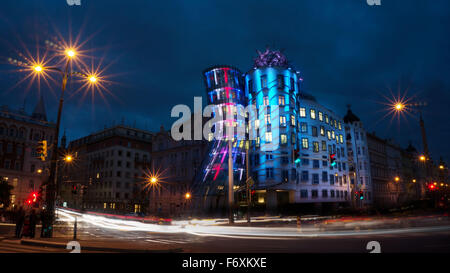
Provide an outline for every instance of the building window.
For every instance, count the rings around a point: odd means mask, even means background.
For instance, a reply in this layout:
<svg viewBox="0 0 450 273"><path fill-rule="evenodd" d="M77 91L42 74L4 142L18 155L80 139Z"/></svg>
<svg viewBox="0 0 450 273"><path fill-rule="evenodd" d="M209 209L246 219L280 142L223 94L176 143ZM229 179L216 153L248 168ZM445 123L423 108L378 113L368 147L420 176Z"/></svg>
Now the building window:
<svg viewBox="0 0 450 273"><path fill-rule="evenodd" d="M302 107L300 109L300 117L306 117L306 108Z"/></svg>
<svg viewBox="0 0 450 273"><path fill-rule="evenodd" d="M342 130L341 122L339 122L338 125L338 129L341 130Z"/></svg>
<svg viewBox="0 0 450 273"><path fill-rule="evenodd" d="M307 133L308 130L306 129L308 128L307 123L301 122L300 125L300 129L302 133Z"/></svg>
<svg viewBox="0 0 450 273"><path fill-rule="evenodd" d="M285 96L281 95L280 94L278 101L280 106L284 106L285 104Z"/></svg>
<svg viewBox="0 0 450 273"><path fill-rule="evenodd" d="M329 123L329 118L327 114L325 114L325 121L328 125Z"/></svg>
<svg viewBox="0 0 450 273"><path fill-rule="evenodd" d="M328 192L325 188L323 191L322 189L322 196L323 198L327 198L328 196Z"/></svg>
<svg viewBox="0 0 450 273"><path fill-rule="evenodd" d="M267 125L271 124L271 118L270 114L265 114L265 124Z"/></svg>
<svg viewBox="0 0 450 273"><path fill-rule="evenodd" d="M296 122L295 124L295 116L293 115L290 116L291 120L291 125L294 126L295 126Z"/></svg>
<svg viewBox="0 0 450 273"><path fill-rule="evenodd" d="M280 126L285 127L286 125L286 117L284 116L280 116Z"/></svg>
<svg viewBox="0 0 450 273"><path fill-rule="evenodd" d="M335 176L332 174L329 175L330 179L330 185L334 185L334 180Z"/></svg>
<svg viewBox="0 0 450 273"><path fill-rule="evenodd" d="M328 173L325 171L323 171L322 174L322 182L328 182Z"/></svg>
<svg viewBox="0 0 450 273"><path fill-rule="evenodd" d="M284 80L284 76L282 75L277 75L277 87L280 88L284 88L285 85Z"/></svg>
<svg viewBox="0 0 450 273"><path fill-rule="evenodd" d="M316 126L312 126L312 135L313 137L317 137L318 135L318 131Z"/></svg>
<svg viewBox="0 0 450 273"><path fill-rule="evenodd" d="M300 192L301 198L308 198L308 191L306 190L301 190Z"/></svg>
<svg viewBox="0 0 450 273"><path fill-rule="evenodd" d="M272 132L266 132L265 134L266 142L268 143L272 142Z"/></svg>
<svg viewBox="0 0 450 273"><path fill-rule="evenodd" d="M334 190L330 190L330 197L333 198L335 197L335 191Z"/></svg>
<svg viewBox="0 0 450 273"><path fill-rule="evenodd" d="M304 149L308 149L309 148L308 139L306 138L302 138L302 148Z"/></svg>
<svg viewBox="0 0 450 273"><path fill-rule="evenodd" d="M266 168L266 178L273 178L273 168Z"/></svg>
<svg viewBox="0 0 450 273"><path fill-rule="evenodd" d="M340 143L343 144L344 143L343 140L343 135L341 134L339 135Z"/></svg>
<svg viewBox="0 0 450 273"><path fill-rule="evenodd" d="M319 121L323 121L323 113L319 111L318 113Z"/></svg>
<svg viewBox="0 0 450 273"><path fill-rule="evenodd" d="M264 96L263 99L263 104L264 106L268 106L269 104L269 100L267 96Z"/></svg>
<svg viewBox="0 0 450 273"><path fill-rule="evenodd" d="M319 168L320 166L319 160L313 160L313 168Z"/></svg>
<svg viewBox="0 0 450 273"><path fill-rule="evenodd" d="M280 141L282 145L288 144L287 143L287 135L285 134L280 134Z"/></svg>
<svg viewBox="0 0 450 273"><path fill-rule="evenodd" d="M318 190L313 190L311 191L312 197L313 198L317 198L318 196Z"/></svg>
<svg viewBox="0 0 450 273"><path fill-rule="evenodd" d="M311 119L316 119L316 113L314 109L310 109L310 115Z"/></svg>
<svg viewBox="0 0 450 273"><path fill-rule="evenodd" d="M327 151L327 146L326 141L321 141L322 151Z"/></svg>
<svg viewBox="0 0 450 273"><path fill-rule="evenodd" d="M312 183L315 184L319 184L319 174L315 173L313 174L312 175Z"/></svg>
<svg viewBox="0 0 450 273"><path fill-rule="evenodd" d="M303 182L304 182L308 181L309 177L309 175L308 171L302 171L301 180Z"/></svg>
<svg viewBox="0 0 450 273"><path fill-rule="evenodd" d="M290 91L294 91L295 89L295 82L293 78L291 76L290 81Z"/></svg>
<svg viewBox="0 0 450 273"><path fill-rule="evenodd" d="M327 136L328 140L331 140L331 133L328 129L327 131Z"/></svg>
<svg viewBox="0 0 450 273"><path fill-rule="evenodd" d="M267 88L267 75L262 75L261 78L261 88Z"/></svg>
<svg viewBox="0 0 450 273"><path fill-rule="evenodd" d="M323 167L327 167L328 163L328 161L327 160L323 160L322 163Z"/></svg>
<svg viewBox="0 0 450 273"><path fill-rule="evenodd" d="M315 141L313 143L313 151L317 153L319 152L319 142Z"/></svg>
<svg viewBox="0 0 450 273"><path fill-rule="evenodd" d="M321 136L325 136L325 131L324 126L320 126L320 134Z"/></svg>
<svg viewBox="0 0 450 273"><path fill-rule="evenodd" d="M301 160L302 164L302 165L307 166L309 165L309 159L307 158L305 158Z"/></svg>

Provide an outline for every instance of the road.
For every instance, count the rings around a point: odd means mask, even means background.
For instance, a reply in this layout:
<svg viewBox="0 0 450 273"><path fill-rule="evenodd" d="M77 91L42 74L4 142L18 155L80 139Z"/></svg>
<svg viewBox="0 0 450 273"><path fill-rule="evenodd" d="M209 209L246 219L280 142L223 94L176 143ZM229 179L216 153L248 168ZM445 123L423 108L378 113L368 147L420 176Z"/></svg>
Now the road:
<svg viewBox="0 0 450 273"><path fill-rule="evenodd" d="M78 241L83 242L95 241L105 245L119 246L129 249L148 249L165 247L182 249L184 253L363 253L371 252L367 248L367 243L371 241L379 242L382 253L408 253L421 252L446 253L450 252L450 226L447 218L437 217L416 217L408 219L377 219L331 221L325 225L305 225L300 229L291 224L259 227L233 226L218 225L217 221L175 222L169 226L146 224L135 221L118 220L88 215L90 216L60 211L60 221L55 227L55 236L67 241L71 241L73 232L73 216L77 216L78 233ZM14 232L14 226L0 223L0 252L68 252L63 249L54 249L14 244L9 242L1 241L1 235L5 238L11 237Z"/></svg>

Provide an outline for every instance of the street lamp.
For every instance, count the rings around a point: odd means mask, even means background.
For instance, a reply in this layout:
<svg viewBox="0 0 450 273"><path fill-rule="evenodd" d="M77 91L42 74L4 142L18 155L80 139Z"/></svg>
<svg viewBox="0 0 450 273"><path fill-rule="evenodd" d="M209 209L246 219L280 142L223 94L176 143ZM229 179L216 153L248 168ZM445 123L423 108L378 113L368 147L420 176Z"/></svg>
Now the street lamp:
<svg viewBox="0 0 450 273"><path fill-rule="evenodd" d="M396 183L397 182L401 179L397 176L395 178Z"/></svg>
<svg viewBox="0 0 450 273"><path fill-rule="evenodd" d="M191 198L191 194L189 192L185 194L185 199L189 200Z"/></svg>
<svg viewBox="0 0 450 273"><path fill-rule="evenodd" d="M91 84L96 84L99 77L82 72L72 70L71 62L77 54L75 48L71 47L64 48L64 54L67 60L64 67L50 66L47 62L40 60L35 61L30 58L25 58L22 54L19 53L20 56L24 57L26 62L17 61L10 58L9 60L12 64L21 66L27 68L39 76L43 76L47 75L47 72L58 72L61 76L62 81L57 118L54 141L52 146L52 150L50 164L50 170L48 180L46 184L46 196L45 200L46 204L46 210L47 216L43 222L43 237L52 237L53 225L55 214L55 204L57 192L57 172L59 132L65 91L68 80L74 76L82 78ZM73 158L72 155L64 158L64 162L72 162ZM51 57L49 60L53 60Z"/></svg>
<svg viewBox="0 0 450 273"><path fill-rule="evenodd" d="M64 157L64 161L67 163L71 163L73 161L73 157L71 155L67 155Z"/></svg>
<svg viewBox="0 0 450 273"><path fill-rule="evenodd" d="M427 158L423 155L419 156L419 158L420 161L425 161L426 159Z"/></svg>

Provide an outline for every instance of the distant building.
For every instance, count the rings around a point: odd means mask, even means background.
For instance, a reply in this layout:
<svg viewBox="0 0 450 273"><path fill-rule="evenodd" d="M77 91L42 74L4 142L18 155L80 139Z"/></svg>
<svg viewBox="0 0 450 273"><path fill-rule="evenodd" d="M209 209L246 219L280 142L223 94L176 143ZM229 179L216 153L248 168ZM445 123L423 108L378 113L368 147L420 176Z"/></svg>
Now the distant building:
<svg viewBox="0 0 450 273"><path fill-rule="evenodd" d="M352 205L356 208L362 208L370 206L373 202L373 190L372 179L370 169L370 158L366 133L364 129L363 124L357 116L349 108L344 118L345 128L345 139L347 148L349 175Z"/></svg>
<svg viewBox="0 0 450 273"><path fill-rule="evenodd" d="M367 137L371 167L374 196L374 206L378 208L390 208L398 206L404 203L408 200L406 193L406 184L412 182L405 176L406 170L405 171L402 155L403 150L397 145L390 140L386 140L369 133Z"/></svg>
<svg viewBox="0 0 450 273"><path fill-rule="evenodd" d="M186 214L190 208L190 204L193 193L191 189L191 185L194 177L200 170L201 164L206 155L208 142L205 140L187 140L175 141L171 136L169 131L167 131L161 126L160 132L154 134L152 154L153 162L153 168L161 173L161 182L155 190L149 189L148 195L150 200L148 213L173 217L177 217ZM186 198L186 194L189 194L188 198Z"/></svg>
<svg viewBox="0 0 450 273"><path fill-rule="evenodd" d="M60 205L65 202L68 206L93 210L117 212L142 212L148 203L148 197L144 192L145 172L151 168L151 157L153 133L121 125L117 125L70 142L67 150L74 155L74 161L68 171L67 180L62 181Z"/></svg>
<svg viewBox="0 0 450 273"><path fill-rule="evenodd" d="M0 176L5 178L14 187L12 193L11 201L12 206L25 206L25 201L29 197L30 193L39 191L41 186L48 178L49 159L51 158L50 148L46 161L41 161L36 153L36 149L40 141L47 140L49 146L53 143L55 135L55 124L47 121L47 117L43 97L41 97L32 114L27 114L23 108L17 111L9 109L6 105L0 108Z"/></svg>

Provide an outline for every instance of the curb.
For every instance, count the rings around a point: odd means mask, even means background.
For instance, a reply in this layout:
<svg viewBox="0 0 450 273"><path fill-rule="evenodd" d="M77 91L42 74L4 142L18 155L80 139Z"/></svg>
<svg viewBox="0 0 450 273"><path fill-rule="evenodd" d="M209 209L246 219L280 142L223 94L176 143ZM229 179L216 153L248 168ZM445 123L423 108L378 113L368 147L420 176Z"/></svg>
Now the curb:
<svg viewBox="0 0 450 273"><path fill-rule="evenodd" d="M178 253L183 251L181 248L161 250L146 250L142 249L138 250L134 249L109 248L104 247L86 246L85 247L81 247L82 250L99 251L108 252L131 253ZM52 242L48 242L36 240L22 240L21 239L20 244L24 245L39 246L57 248L66 249L67 244L65 243Z"/></svg>

